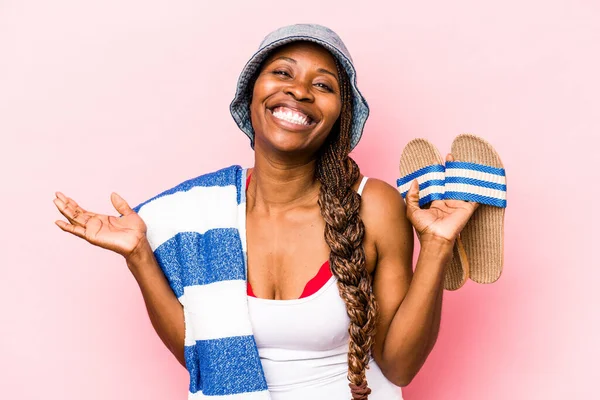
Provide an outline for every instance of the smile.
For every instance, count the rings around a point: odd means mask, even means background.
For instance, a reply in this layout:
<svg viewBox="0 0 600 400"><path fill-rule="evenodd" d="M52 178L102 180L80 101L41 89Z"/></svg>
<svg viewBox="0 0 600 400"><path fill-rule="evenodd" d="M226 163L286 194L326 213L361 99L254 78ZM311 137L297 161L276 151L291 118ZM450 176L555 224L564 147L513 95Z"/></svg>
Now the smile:
<svg viewBox="0 0 600 400"><path fill-rule="evenodd" d="M303 113L283 106L278 106L280 107L275 107L272 111L272 115L276 118L280 120L288 122L292 124L303 126L307 126L311 125L313 121L310 117Z"/></svg>

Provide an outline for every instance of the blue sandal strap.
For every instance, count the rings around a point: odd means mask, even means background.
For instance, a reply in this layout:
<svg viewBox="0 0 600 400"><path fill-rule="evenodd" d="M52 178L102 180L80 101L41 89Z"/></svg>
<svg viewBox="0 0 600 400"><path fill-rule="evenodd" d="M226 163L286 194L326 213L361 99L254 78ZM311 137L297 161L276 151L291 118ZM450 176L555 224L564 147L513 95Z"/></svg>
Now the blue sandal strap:
<svg viewBox="0 0 600 400"><path fill-rule="evenodd" d="M474 163L458 161L446 162L446 179L445 177L446 190L444 196L445 199L465 200L502 208L506 208L506 178L504 169Z"/></svg>
<svg viewBox="0 0 600 400"><path fill-rule="evenodd" d="M443 165L436 164L424 167L397 180L397 186L403 198L405 198L408 191L413 180L417 179L419 186L419 204L421 207L430 202L436 200L440 200L444 198L444 184L445 168Z"/></svg>

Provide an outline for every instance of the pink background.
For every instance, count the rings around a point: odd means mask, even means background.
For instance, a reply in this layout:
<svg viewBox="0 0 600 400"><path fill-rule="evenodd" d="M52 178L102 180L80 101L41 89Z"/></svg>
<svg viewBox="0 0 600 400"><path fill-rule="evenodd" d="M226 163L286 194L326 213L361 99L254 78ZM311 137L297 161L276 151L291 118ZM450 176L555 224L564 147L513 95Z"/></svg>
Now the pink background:
<svg viewBox="0 0 600 400"><path fill-rule="evenodd" d="M496 147L508 171L509 203L505 223L505 273L493 286L470 283L457 292L446 292L441 333L436 347L415 381L404 390L406 400L503 399L592 399L598 379L599 295L597 162L600 127L600 4L595 1L451 1L364 1L353 7L349 1L256 2L135 0L71 1L4 0L0 2L0 98L2 243L1 281L0 399L185 399L188 376L154 334L136 284L120 256L98 249L59 230L53 222L60 217L51 200L58 189L96 212L113 213L109 193L116 190L133 205L188 178L234 163L250 166L253 158L247 139L237 128L228 112L239 72L264 36L274 28L294 22L318 22L335 29L348 45L358 69L359 84L372 109L363 140L353 154L365 174L395 183L399 155L404 145L414 137L426 137L446 153L455 135L468 131L484 137Z"/></svg>

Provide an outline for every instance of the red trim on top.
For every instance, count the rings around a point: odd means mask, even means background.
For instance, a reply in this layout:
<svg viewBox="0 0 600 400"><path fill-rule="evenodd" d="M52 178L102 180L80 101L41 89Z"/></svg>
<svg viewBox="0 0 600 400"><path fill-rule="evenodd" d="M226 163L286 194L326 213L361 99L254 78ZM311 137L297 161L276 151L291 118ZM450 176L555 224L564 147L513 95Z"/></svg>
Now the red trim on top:
<svg viewBox="0 0 600 400"><path fill-rule="evenodd" d="M327 282L332 276L330 268L329 260L324 262L315 276L307 282L302 293L299 298L304 298L312 295L319 291ZM247 296L256 297L252 289L250 282L247 282ZM249 185L251 174L249 174L246 181L246 191Z"/></svg>
<svg viewBox="0 0 600 400"><path fill-rule="evenodd" d="M299 298L299 299L307 297L312 295L319 291L329 280L333 276L330 267L329 260L327 260L320 268L316 275L310 280L306 284L302 293ZM257 297L254 293L251 286L250 281L247 284L247 295L251 297Z"/></svg>
<svg viewBox="0 0 600 400"><path fill-rule="evenodd" d="M257 297L254 293L251 286L249 282L247 284L247 296L253 297Z"/></svg>
<svg viewBox="0 0 600 400"><path fill-rule="evenodd" d="M307 297L312 295L319 291L329 280L333 276L330 268L329 260L327 260L321 267L318 272L306 285L300 297L299 298Z"/></svg>

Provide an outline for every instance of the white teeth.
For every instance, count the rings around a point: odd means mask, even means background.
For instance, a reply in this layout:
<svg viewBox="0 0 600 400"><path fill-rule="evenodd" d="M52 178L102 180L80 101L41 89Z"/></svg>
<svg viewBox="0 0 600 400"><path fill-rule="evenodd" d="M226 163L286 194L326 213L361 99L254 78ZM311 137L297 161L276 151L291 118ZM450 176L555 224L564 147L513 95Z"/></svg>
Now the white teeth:
<svg viewBox="0 0 600 400"><path fill-rule="evenodd" d="M284 107L277 107L272 113L274 117L296 124L303 125L309 125L308 117L302 113L296 112Z"/></svg>

